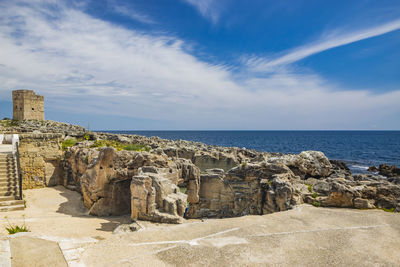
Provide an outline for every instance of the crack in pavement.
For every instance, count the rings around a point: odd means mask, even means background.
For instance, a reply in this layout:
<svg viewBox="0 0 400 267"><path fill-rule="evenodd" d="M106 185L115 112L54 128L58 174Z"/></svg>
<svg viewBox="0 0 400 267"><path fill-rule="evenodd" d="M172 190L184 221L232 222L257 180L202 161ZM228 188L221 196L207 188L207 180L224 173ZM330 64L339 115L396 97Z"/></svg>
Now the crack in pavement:
<svg viewBox="0 0 400 267"><path fill-rule="evenodd" d="M260 234L250 235L248 236L255 237L263 237L267 236L284 235L295 234L302 233L306 233L319 232L337 230L354 230L367 229L371 229L385 226L389 226L389 224L381 224L381 225L361 226L345 227L325 228L310 230L303 230L286 232L270 233Z"/></svg>

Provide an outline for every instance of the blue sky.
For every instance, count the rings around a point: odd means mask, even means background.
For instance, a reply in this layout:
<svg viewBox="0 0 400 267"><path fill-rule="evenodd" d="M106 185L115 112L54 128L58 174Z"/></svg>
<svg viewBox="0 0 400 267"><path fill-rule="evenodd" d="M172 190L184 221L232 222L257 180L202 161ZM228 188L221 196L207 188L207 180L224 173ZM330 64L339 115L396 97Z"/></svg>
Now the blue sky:
<svg viewBox="0 0 400 267"><path fill-rule="evenodd" d="M400 129L400 1L346 1L190 0L149 0L127 1L105 0L92 1L18 0L0 0L0 117L11 117L11 89L32 89L45 97L46 118L79 124L96 129L144 130L149 129L253 129L258 130L267 129Z"/></svg>

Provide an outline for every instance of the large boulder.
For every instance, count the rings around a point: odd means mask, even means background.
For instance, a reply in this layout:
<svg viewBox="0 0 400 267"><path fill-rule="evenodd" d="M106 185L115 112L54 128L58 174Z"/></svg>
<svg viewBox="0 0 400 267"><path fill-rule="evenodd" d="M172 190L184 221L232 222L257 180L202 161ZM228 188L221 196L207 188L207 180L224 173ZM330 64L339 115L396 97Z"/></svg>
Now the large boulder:
<svg viewBox="0 0 400 267"><path fill-rule="evenodd" d="M211 172L201 175L201 179L199 195L199 201L196 203L190 203L189 209L187 217L192 218L215 217L221 218L222 217L230 217L234 215L234 192L232 188L229 184L224 181L224 173L211 171Z"/></svg>
<svg viewBox="0 0 400 267"><path fill-rule="evenodd" d="M139 174L133 177L130 185L131 195L131 218L135 220L139 219L165 223L178 223L182 222L187 204L187 195L180 192L179 188L171 180L166 177L167 171L153 167L154 168L140 168Z"/></svg>
<svg viewBox="0 0 400 267"><path fill-rule="evenodd" d="M200 200L198 204L190 205L190 210L188 216L192 218L207 217L229 217L249 215L258 215L290 209L295 205L302 202L300 187L293 186L292 180L297 180L293 173L287 166L280 164L269 164L264 162L256 164L243 164L225 173L220 169L214 169L209 171L209 173L201 175L199 196Z"/></svg>
<svg viewBox="0 0 400 267"><path fill-rule="evenodd" d="M337 178L335 179L330 178L323 180L316 180L312 185L310 194L305 196L305 201L311 204L317 203L318 206L331 207L336 207L359 208L363 209L370 208L383 208L391 210L395 210L400 204L400 186L392 183L384 179L380 178L361 180L358 179L354 181L342 178ZM309 196L313 193L313 197ZM310 179L306 181L309 182Z"/></svg>
<svg viewBox="0 0 400 267"><path fill-rule="evenodd" d="M322 177L326 177L331 174L332 166L328 159L322 152L318 151L304 151L297 155L293 154L288 154L277 156L273 156L266 159L268 163L277 163L282 164L287 166L297 175L303 178L314 177L318 178Z"/></svg>
<svg viewBox="0 0 400 267"><path fill-rule="evenodd" d="M379 174L388 177L400 177L400 168L399 168L394 165L390 166L386 164L381 164L380 166L379 164L378 172Z"/></svg>
<svg viewBox="0 0 400 267"><path fill-rule="evenodd" d="M97 157L92 160L81 177L79 182L85 205L89 210L90 214L100 216L125 214L130 213L130 205L131 201L130 184L132 177L139 173L139 168L145 166L155 166L163 168L168 168L167 177L176 184L178 180L178 172L175 164L169 162L167 158L159 155L144 152L122 151L117 152L114 148L106 147L101 149Z"/></svg>

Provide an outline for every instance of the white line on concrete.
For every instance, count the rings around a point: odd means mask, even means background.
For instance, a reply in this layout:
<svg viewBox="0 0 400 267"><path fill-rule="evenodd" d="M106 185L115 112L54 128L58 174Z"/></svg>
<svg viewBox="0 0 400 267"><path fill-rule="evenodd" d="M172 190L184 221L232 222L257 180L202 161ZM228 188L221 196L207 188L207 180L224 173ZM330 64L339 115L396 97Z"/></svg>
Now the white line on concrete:
<svg viewBox="0 0 400 267"><path fill-rule="evenodd" d="M379 225L364 226L344 227L324 228L319 229L307 230L303 230L287 232L283 232L271 233L259 234L251 235L249 236L256 237L262 237L280 235L285 235L294 234L305 233L320 232L324 231L343 230L352 230L369 229L381 227L386 226L390 226L387 224L383 224Z"/></svg>
<svg viewBox="0 0 400 267"><path fill-rule="evenodd" d="M234 228L230 229L212 234L202 237L189 240L179 240L165 241L145 242L139 243L129 244L129 246L135 246L154 245L175 244L184 243L188 244L192 246L199 245L198 241L208 238L223 234L230 232L239 230L241 228Z"/></svg>
<svg viewBox="0 0 400 267"><path fill-rule="evenodd" d="M9 240L8 239L6 240L0 240L0 266L3 267L11 267L11 253Z"/></svg>

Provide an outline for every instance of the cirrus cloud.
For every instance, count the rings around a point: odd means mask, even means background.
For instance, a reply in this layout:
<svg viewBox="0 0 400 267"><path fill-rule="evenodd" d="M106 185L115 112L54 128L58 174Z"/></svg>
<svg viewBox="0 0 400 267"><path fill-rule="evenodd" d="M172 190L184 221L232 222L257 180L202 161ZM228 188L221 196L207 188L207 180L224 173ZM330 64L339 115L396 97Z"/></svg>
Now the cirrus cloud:
<svg viewBox="0 0 400 267"><path fill-rule="evenodd" d="M0 3L0 99L9 99L10 89L30 88L47 97L47 106L54 110L68 112L77 116L82 113L111 115L154 120L174 121L182 129L369 129L373 125L379 128L398 128L400 109L400 90L373 95L369 90L344 90L314 74L295 73L283 68L261 77L246 66L242 66L246 76L239 79L225 64L210 64L199 59L190 53L184 40L168 35L153 35L125 28L90 16L78 8L63 5L55 1L19 1L11 3ZM131 129L136 126L121 125L120 129Z"/></svg>

